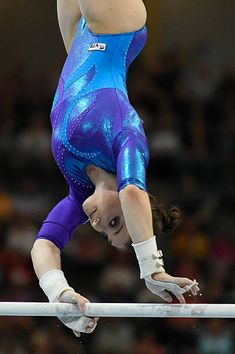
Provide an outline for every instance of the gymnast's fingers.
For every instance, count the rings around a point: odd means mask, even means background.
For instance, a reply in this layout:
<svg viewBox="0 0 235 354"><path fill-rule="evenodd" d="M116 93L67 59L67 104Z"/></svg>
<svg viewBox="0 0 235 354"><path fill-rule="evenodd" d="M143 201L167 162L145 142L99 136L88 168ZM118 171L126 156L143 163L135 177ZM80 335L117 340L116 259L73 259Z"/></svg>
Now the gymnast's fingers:
<svg viewBox="0 0 235 354"><path fill-rule="evenodd" d="M88 324L86 328L86 333L91 333L95 328L97 324L97 321L93 320L91 320Z"/></svg>
<svg viewBox="0 0 235 354"><path fill-rule="evenodd" d="M163 290L163 291L160 292L159 295L162 299L169 303L172 302L173 299L172 298L167 292Z"/></svg>
<svg viewBox="0 0 235 354"><path fill-rule="evenodd" d="M80 336L81 338L81 333L76 331L74 331L72 332L76 335L75 336L79 338Z"/></svg>
<svg viewBox="0 0 235 354"><path fill-rule="evenodd" d="M183 295L179 293L174 293L174 294L181 304L185 304L186 302Z"/></svg>

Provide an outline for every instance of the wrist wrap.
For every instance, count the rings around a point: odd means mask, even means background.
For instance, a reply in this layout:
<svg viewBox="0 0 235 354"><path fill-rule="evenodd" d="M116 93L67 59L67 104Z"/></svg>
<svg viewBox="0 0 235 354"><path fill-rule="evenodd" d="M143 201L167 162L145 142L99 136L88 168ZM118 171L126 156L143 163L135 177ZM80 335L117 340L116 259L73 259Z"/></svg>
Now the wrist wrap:
<svg viewBox="0 0 235 354"><path fill-rule="evenodd" d="M39 283L40 286L44 292L47 296L50 302L56 302L58 301L60 296L63 292L67 290L71 290L74 291L74 289L69 286L64 274L61 270L54 269L47 272L40 278Z"/></svg>
<svg viewBox="0 0 235 354"><path fill-rule="evenodd" d="M162 251L157 249L156 236L153 236L153 237L147 240L140 243L132 244L133 247L135 251L137 259L139 263L140 271L140 278L142 279L154 273L158 273L165 272L163 265L164 265L162 257L163 257Z"/></svg>

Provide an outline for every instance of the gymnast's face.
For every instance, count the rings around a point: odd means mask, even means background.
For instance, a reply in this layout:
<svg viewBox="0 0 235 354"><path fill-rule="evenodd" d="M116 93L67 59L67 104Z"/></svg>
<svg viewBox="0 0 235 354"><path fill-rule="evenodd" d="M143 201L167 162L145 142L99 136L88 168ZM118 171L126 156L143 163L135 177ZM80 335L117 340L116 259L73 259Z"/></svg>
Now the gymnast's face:
<svg viewBox="0 0 235 354"><path fill-rule="evenodd" d="M128 244L130 243L130 238L128 233L123 215L119 198L118 193L119 192L107 190L101 191L95 191L83 204L83 208L86 214L89 218L91 225L96 231L102 234L104 238L108 240L110 244L120 249L126 249Z"/></svg>

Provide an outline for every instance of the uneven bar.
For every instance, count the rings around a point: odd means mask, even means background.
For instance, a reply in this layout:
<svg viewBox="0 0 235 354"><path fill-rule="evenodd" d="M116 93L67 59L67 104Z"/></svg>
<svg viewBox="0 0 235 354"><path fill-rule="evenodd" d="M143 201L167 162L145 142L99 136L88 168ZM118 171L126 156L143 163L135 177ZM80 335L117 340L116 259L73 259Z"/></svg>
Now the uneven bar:
<svg viewBox="0 0 235 354"><path fill-rule="evenodd" d="M140 303L89 303L86 307L85 316L92 317L141 317L164 318L170 317L181 318L235 318L235 304L154 304L150 303L146 304ZM41 316L45 317L58 316L73 316L71 317L81 316L82 314L78 306L72 304L58 303L11 302L0 302L0 316Z"/></svg>

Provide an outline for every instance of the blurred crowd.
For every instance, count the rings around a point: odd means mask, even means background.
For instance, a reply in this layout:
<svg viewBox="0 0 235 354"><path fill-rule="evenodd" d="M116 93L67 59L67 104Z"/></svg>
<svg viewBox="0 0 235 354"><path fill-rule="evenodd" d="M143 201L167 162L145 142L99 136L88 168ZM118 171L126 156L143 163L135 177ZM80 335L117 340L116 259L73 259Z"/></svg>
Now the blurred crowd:
<svg viewBox="0 0 235 354"><path fill-rule="evenodd" d="M183 213L183 222L177 232L167 235L158 235L158 242L164 253L166 269L172 275L189 277L200 282L201 294L196 298L187 296L187 302L219 303L235 303L235 253L234 240L235 220L234 215L235 199L235 70L231 67L213 69L208 62L205 49L201 48L192 53L184 53L179 49L166 50L146 67L140 59L131 69L128 83L130 100L143 120L151 151L151 160L148 170L148 188L166 208L172 205L178 205ZM31 264L30 251L40 225L50 209L68 193L67 186L53 159L50 146L50 109L59 74L59 69L48 77L41 73L30 75L21 67L1 77L0 96L0 165L0 301L48 301L39 286ZM0 317L0 354L192 354L235 354L235 333L233 320L217 319L101 319L95 333L78 339L55 318L19 317ZM159 298L150 293L139 279L138 267L133 254L121 253L111 247L87 225L83 225L76 231L72 240L63 252L62 259L64 272L71 286L92 301L101 302L162 302Z"/></svg>

